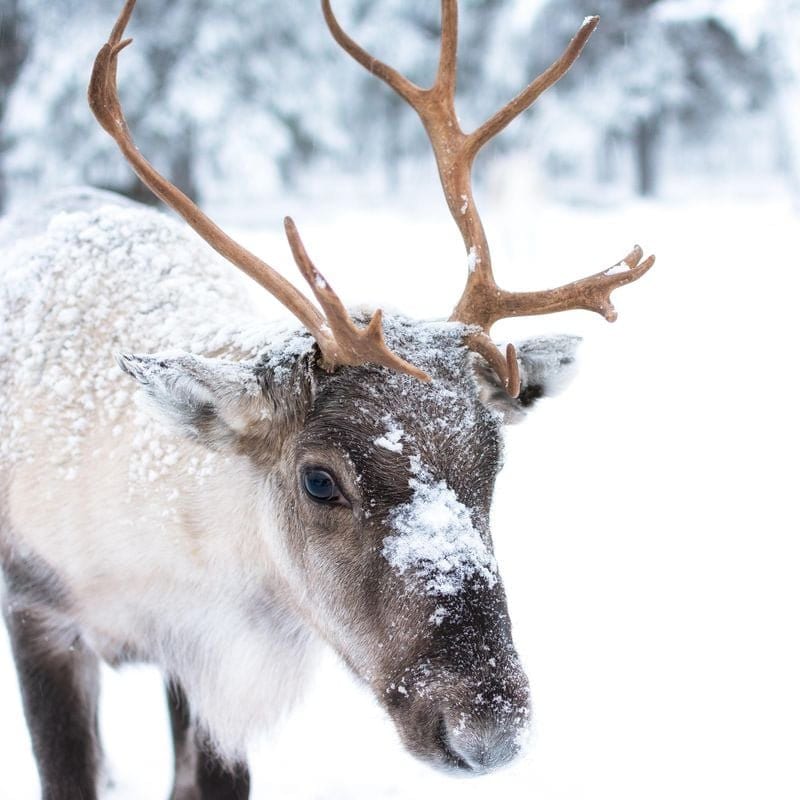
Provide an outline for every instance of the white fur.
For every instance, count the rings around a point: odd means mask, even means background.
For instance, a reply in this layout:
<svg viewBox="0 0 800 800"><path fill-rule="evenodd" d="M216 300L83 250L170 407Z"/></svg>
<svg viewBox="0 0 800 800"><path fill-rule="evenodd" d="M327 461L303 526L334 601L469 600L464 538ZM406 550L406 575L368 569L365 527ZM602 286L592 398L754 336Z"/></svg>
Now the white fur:
<svg viewBox="0 0 800 800"><path fill-rule="evenodd" d="M241 360L273 335L256 321L234 328L229 321L242 319L247 300L233 289L228 269L162 214L110 201L99 192L62 197L62 205L80 209L60 216L46 229L32 216L15 226L33 235L5 248L0 287L0 524L0 549L39 556L56 570L70 594L72 620L98 653L112 662L131 649L183 683L194 711L224 756L240 755L253 733L270 727L298 696L318 649L312 629L290 606L274 556L279 536L266 483L243 457L213 453L175 434L133 403L134 382L117 368L113 354L121 349L143 352L181 348L201 355ZM202 391L199 383L186 388L192 394Z"/></svg>
<svg viewBox="0 0 800 800"><path fill-rule="evenodd" d="M577 337L568 335L559 335L555 336L537 337L525 341L518 348L522 384L537 384L541 386L546 396L555 396L563 392L575 376L576 368L576 353L581 340Z"/></svg>

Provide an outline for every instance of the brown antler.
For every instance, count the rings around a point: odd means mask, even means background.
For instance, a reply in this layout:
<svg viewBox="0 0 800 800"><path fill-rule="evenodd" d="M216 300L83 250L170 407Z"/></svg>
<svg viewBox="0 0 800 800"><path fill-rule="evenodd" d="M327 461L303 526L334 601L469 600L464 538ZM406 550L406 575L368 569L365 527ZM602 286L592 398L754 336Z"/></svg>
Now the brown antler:
<svg viewBox="0 0 800 800"><path fill-rule="evenodd" d="M371 56L342 29L331 8L330 0L321 0L326 22L336 42L365 68L383 80L412 106L419 115L431 142L448 207L461 233L469 258L469 272L466 287L450 318L481 329L467 337L468 346L485 357L497 372L512 396L519 394L519 372L513 347L509 347L504 357L488 336L492 324L504 317L541 314L579 308L596 311L612 322L617 317L609 296L615 288L638 279L654 264L653 256L641 264L642 252L638 247L618 265L622 270L611 269L557 289L538 292L514 293L500 289L494 279L487 239L472 194L472 167L476 156L487 143L565 74L577 59L599 22L599 17L588 17L559 59L533 81L516 97L472 133L466 134L460 127L455 108L457 66L458 0L442 0L442 27L440 60L436 79L430 89L421 88L384 63Z"/></svg>
<svg viewBox="0 0 800 800"><path fill-rule="evenodd" d="M166 204L180 214L195 231L221 255L274 295L313 335L321 351L323 366L330 371L339 365L379 364L426 381L429 376L390 351L383 340L381 310L376 311L367 327L362 330L355 325L336 294L308 258L293 222L287 218L285 222L287 235L298 266L324 310L325 317L288 281L266 263L232 239L197 207L190 199L156 170L141 154L132 139L119 100L117 86L117 56L132 40L122 39L137 0L127 0L106 43L100 50L95 60L89 88L89 104L97 120L116 142L140 179Z"/></svg>

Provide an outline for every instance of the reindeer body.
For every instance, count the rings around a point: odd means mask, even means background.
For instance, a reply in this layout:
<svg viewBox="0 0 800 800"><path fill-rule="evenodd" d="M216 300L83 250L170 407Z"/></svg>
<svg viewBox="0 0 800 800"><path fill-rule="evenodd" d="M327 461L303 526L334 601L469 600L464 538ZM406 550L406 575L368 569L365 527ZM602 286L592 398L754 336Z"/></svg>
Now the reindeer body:
<svg viewBox="0 0 800 800"><path fill-rule="evenodd" d="M17 241L5 260L2 287L4 331L0 359L0 488L0 546L14 592L14 575L38 606L46 606L54 634L70 639L79 635L111 664L133 658L156 662L181 681L227 753L239 751L249 729L279 716L296 695L316 648L310 629L300 624L275 584L264 586L271 559L270 543L253 532L252 475L241 456L219 454L169 432L136 408L133 384L115 364L115 351L132 346L145 352L181 348L204 355L253 356L252 345L270 346L264 324L252 324L247 343L230 321L246 322L247 298L235 290L220 264L163 215L96 193L82 192L62 197L64 212L40 233ZM24 578L37 565L46 565L38 582Z"/></svg>

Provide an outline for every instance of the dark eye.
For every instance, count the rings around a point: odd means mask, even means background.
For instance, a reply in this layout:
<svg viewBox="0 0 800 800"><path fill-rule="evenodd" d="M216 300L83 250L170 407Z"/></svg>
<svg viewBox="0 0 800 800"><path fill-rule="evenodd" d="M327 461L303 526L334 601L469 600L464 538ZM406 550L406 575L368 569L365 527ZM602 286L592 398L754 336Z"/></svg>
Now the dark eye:
<svg viewBox="0 0 800 800"><path fill-rule="evenodd" d="M304 488L309 497L319 503L326 503L347 504L333 476L321 469L308 469L304 471L302 478Z"/></svg>

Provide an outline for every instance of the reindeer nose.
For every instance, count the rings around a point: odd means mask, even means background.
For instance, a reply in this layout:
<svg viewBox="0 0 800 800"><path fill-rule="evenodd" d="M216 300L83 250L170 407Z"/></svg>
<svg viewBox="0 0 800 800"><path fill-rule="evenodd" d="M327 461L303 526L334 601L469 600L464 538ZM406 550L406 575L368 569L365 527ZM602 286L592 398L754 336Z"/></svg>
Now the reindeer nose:
<svg viewBox="0 0 800 800"><path fill-rule="evenodd" d="M514 720L489 718L471 718L461 713L455 720L447 713L443 718L443 743L450 752L457 766L464 770L479 774L491 771L508 763L519 753L527 730L527 718Z"/></svg>

